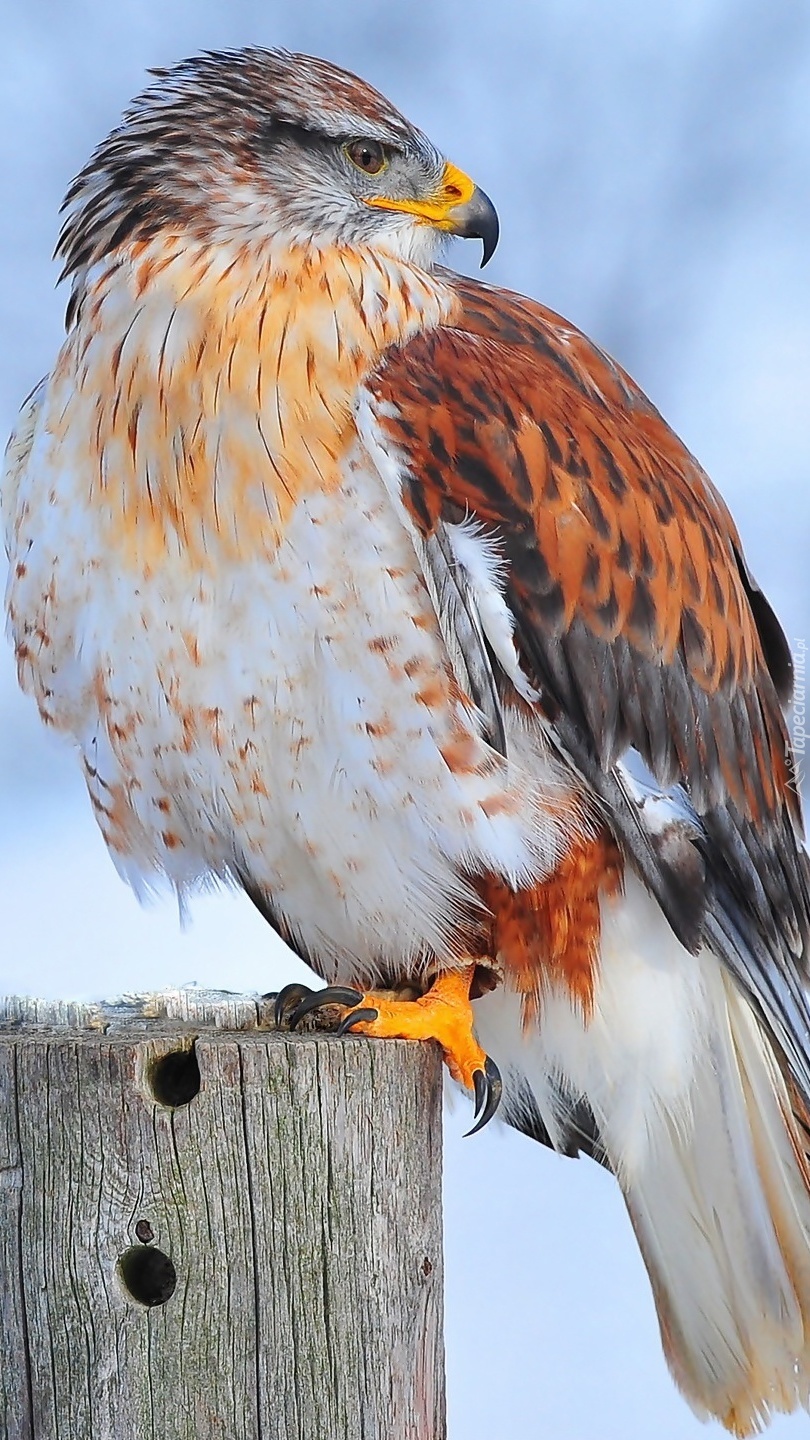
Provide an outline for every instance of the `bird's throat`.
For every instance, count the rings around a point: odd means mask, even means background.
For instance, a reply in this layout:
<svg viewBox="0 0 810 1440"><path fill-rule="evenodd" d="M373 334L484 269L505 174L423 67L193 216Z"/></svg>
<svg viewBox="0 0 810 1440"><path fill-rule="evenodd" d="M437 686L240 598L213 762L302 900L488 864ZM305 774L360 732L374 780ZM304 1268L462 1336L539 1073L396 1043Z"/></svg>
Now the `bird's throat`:
<svg viewBox="0 0 810 1440"><path fill-rule="evenodd" d="M53 379L65 388L65 405L53 437L55 445L82 442L90 456L94 503L107 516L113 543L124 561L150 566L171 551L200 567L223 552L272 554L278 546L292 509L310 492L339 487L346 455L356 439L353 416L359 391L388 348L450 317L454 302L451 290L439 279L395 257L371 250L240 249L229 251L164 239L134 246L89 284L76 325L65 344Z"/></svg>

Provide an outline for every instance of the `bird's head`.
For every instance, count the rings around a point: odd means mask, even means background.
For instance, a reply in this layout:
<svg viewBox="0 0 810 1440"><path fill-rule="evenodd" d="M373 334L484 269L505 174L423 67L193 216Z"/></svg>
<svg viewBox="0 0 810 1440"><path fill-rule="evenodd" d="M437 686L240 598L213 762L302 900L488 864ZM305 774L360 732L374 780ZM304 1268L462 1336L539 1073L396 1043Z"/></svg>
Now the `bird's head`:
<svg viewBox="0 0 810 1440"><path fill-rule="evenodd" d="M376 245L428 268L447 234L481 238L486 262L498 241L498 219L490 199L453 165L380 94L352 74L322 60L283 51L255 49L206 54L155 73L155 81L133 103L122 122L100 146L70 188L64 205L67 213L58 248L66 274L79 275L124 245L163 233L191 237L209 244L265 242L316 247Z"/></svg>

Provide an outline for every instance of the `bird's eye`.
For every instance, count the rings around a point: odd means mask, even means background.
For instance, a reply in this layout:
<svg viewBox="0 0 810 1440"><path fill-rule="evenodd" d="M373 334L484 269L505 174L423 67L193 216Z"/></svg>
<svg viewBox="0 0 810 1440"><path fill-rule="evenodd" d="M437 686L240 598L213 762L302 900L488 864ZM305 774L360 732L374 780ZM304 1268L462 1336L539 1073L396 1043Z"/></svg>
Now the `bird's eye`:
<svg viewBox="0 0 810 1440"><path fill-rule="evenodd" d="M346 153L352 164L365 173L372 175L378 175L387 168L388 160L383 146L375 140L357 140L349 143L344 147Z"/></svg>

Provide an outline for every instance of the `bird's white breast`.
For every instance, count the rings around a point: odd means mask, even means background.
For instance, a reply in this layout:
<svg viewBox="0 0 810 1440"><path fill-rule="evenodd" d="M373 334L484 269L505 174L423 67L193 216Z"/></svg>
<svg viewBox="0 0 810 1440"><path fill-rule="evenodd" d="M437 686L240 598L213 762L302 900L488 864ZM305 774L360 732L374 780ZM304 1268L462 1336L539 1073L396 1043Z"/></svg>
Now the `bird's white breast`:
<svg viewBox="0 0 810 1440"><path fill-rule="evenodd" d="M388 961L453 953L459 918L476 903L466 877L488 869L515 879L543 873L553 865L564 839L562 823L544 812L543 799L560 789L536 737L513 723L508 763L479 737L479 717L456 685L415 552L378 472L359 439L346 461L341 489L302 496L274 557L215 563L196 573L181 554L168 554L146 577L106 554L91 509L77 514L74 486L71 516L52 503L18 529L18 549L32 523L49 576L28 572L11 590L14 614L50 595L40 622L47 641L34 657L28 644L22 672L57 726L71 730L79 741L99 821L119 870L138 887L164 874L182 889L206 877L247 874L328 974L372 973Z"/></svg>
<svg viewBox="0 0 810 1440"><path fill-rule="evenodd" d="M77 739L96 815L118 868L138 889L164 874L181 890L209 877L249 879L327 975L366 976L440 955L445 962L463 946L463 923L479 906L470 880L487 870L516 883L552 870L577 820L537 727L508 716L508 761L482 739L482 720L453 671L447 622L429 593L398 496L399 464L359 397L358 376L396 335L436 322L450 303L439 282L413 274L405 313L394 262L372 257L355 283L324 288L313 260L296 258L298 286L267 278L248 304L239 267L179 250L161 261L147 252L100 275L48 383L20 424L4 486L4 517L11 563L8 605L21 682L36 697L45 720ZM319 321L327 294L330 324Z"/></svg>

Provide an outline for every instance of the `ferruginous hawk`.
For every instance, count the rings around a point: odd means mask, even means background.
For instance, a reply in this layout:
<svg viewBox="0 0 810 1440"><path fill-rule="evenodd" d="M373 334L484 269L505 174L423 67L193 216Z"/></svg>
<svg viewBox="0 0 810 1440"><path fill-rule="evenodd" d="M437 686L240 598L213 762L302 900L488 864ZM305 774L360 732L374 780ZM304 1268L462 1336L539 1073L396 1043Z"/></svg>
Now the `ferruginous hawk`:
<svg viewBox="0 0 810 1440"><path fill-rule="evenodd" d="M118 869L137 888L163 875L182 893L211 876L238 885L334 989L278 1000L291 1023L325 997L346 1007L343 1025L374 1036L437 1037L453 1074L475 1092L481 1124L501 1097L505 1119L561 1152L594 1156L617 1176L649 1270L671 1371L695 1409L744 1436L810 1392L810 1017L805 996L810 910L799 804L783 710L792 692L791 658L781 628L747 568L737 529L711 482L623 370L567 322L530 300L457 276L437 263L446 235L481 237L487 258L499 234L492 202L376 91L333 65L301 55L251 49L201 56L160 72L69 188L59 250L71 286L66 338L53 370L28 399L9 449L1 506L11 572L6 600L21 682L48 724L75 738L98 821Z"/></svg>

